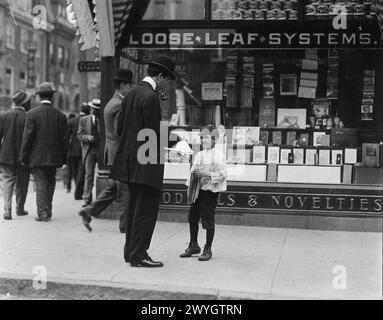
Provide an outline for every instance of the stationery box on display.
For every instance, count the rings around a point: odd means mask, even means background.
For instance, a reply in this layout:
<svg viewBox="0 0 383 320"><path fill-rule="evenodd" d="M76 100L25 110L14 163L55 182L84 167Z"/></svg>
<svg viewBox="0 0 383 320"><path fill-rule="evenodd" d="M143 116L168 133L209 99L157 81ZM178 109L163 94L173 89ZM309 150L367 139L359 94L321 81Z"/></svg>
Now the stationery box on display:
<svg viewBox="0 0 383 320"><path fill-rule="evenodd" d="M189 163L174 163L166 162L164 168L164 179L175 180L186 180L187 179L190 172L190 167L191 167Z"/></svg>

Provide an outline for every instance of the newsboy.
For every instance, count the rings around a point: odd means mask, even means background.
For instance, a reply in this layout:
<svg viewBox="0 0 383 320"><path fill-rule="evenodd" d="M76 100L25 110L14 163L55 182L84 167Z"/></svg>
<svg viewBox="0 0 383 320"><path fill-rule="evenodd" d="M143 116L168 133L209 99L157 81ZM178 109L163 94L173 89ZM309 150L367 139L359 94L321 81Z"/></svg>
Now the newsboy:
<svg viewBox="0 0 383 320"><path fill-rule="evenodd" d="M66 159L68 144L68 135L67 118L61 111L52 106L52 102L55 91L52 83L44 82L38 86L37 94L40 96L41 103L27 113L25 128L23 134L20 157L20 161L31 168L35 180L36 186L37 214L36 221L48 222L52 216L52 204L56 183L56 169L62 166L66 163Z"/></svg>

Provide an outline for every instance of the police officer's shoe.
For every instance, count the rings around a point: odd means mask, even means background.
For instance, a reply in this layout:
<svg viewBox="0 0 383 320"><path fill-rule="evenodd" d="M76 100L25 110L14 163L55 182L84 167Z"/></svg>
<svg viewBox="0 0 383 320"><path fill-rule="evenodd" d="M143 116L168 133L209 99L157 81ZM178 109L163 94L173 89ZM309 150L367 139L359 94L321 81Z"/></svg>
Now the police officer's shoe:
<svg viewBox="0 0 383 320"><path fill-rule="evenodd" d="M188 247L185 251L185 252L180 255L181 258L186 258L190 257L194 254L199 254L201 252L201 248L199 247L197 242L190 242Z"/></svg>
<svg viewBox="0 0 383 320"><path fill-rule="evenodd" d="M209 246L205 245L202 255L197 259L200 261L207 261L211 259L212 257L212 255L211 246Z"/></svg>

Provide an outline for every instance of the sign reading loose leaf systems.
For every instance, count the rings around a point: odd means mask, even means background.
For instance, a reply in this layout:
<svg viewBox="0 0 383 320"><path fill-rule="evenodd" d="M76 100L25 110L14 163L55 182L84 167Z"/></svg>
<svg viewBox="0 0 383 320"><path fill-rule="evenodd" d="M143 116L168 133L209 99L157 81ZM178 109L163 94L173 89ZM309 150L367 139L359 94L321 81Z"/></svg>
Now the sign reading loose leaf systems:
<svg viewBox="0 0 383 320"><path fill-rule="evenodd" d="M78 64L78 71L81 72L101 72L101 61L80 61Z"/></svg>

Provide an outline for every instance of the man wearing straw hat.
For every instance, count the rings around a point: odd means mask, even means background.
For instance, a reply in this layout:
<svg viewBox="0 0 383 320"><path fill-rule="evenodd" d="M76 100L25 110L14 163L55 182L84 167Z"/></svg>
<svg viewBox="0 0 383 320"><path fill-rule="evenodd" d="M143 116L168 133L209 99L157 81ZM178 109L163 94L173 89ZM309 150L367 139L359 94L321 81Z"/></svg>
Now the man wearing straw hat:
<svg viewBox="0 0 383 320"><path fill-rule="evenodd" d="M5 113L0 119L0 165L2 166L4 189L3 193L4 199L4 220L12 220L12 199L14 187L16 196L16 216L23 216L29 214L24 209L28 188L30 172L28 168L20 164L19 158L22 139L26 118L27 111L29 111L31 104L31 95L22 90L18 90L13 93L12 99L13 101L13 108Z"/></svg>
<svg viewBox="0 0 383 320"><path fill-rule="evenodd" d="M29 166L32 170L36 185L37 214L36 221L47 222L52 218L52 204L56 183L56 169L63 166L66 162L68 143L68 134L67 119L63 112L52 106L53 95L56 91L52 83L45 82L39 85L37 92L41 100L40 104L28 112L23 136L20 157L20 161Z"/></svg>
<svg viewBox="0 0 383 320"><path fill-rule="evenodd" d="M95 169L97 162L99 147L100 139L99 135L100 129L99 119L100 109L101 102L100 99L93 99L89 104L91 110L91 114L87 116L82 117L79 122L79 126L77 135L82 145L82 160L84 164L85 168L85 180L83 198L84 201L83 206L84 207L88 205L92 202L92 191L94 183L94 179Z"/></svg>

